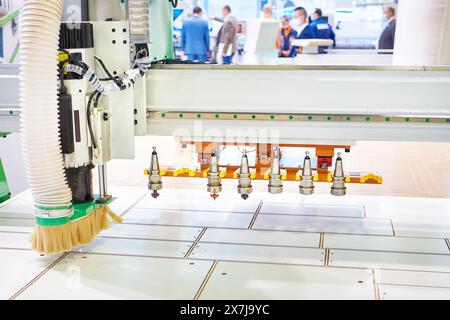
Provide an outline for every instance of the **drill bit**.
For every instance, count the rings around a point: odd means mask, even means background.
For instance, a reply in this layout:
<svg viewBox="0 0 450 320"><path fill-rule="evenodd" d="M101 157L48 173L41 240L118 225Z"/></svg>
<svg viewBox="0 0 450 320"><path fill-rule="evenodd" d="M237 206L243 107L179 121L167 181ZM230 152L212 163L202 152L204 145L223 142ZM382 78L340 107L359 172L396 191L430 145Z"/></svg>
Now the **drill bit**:
<svg viewBox="0 0 450 320"><path fill-rule="evenodd" d="M306 152L306 156L304 160L303 168L302 179L300 183L300 193L304 195L312 195L314 192L314 188L313 175L311 165L311 159L309 155L309 152Z"/></svg>
<svg viewBox="0 0 450 320"><path fill-rule="evenodd" d="M283 187L281 177L280 160L280 156L279 147L274 147L273 151L272 162L268 188L269 193L274 194L279 194L283 192Z"/></svg>
<svg viewBox="0 0 450 320"><path fill-rule="evenodd" d="M333 183L331 189L331 194L335 196L344 196L346 195L345 176L343 166L343 162L341 157L341 153L338 153L337 156L333 178Z"/></svg>
<svg viewBox="0 0 450 320"><path fill-rule="evenodd" d="M245 149L242 157L240 170L237 190L238 190L239 195L240 193L242 199L246 200L250 197L249 196L253 191L250 174L248 161L248 157L246 152Z"/></svg>
<svg viewBox="0 0 450 320"><path fill-rule="evenodd" d="M152 191L152 197L155 199L159 197L159 195L158 191L162 189L163 188L163 184L161 179L159 163L158 159L158 155L156 151L156 147L153 147L153 149L150 167L149 178L148 188Z"/></svg>
<svg viewBox="0 0 450 320"><path fill-rule="evenodd" d="M212 155L211 153L210 168L208 174L208 181L207 190L211 195L211 197L215 200L217 199L219 195L218 194L222 191L222 187L219 169L217 161L217 159L215 151L213 151Z"/></svg>

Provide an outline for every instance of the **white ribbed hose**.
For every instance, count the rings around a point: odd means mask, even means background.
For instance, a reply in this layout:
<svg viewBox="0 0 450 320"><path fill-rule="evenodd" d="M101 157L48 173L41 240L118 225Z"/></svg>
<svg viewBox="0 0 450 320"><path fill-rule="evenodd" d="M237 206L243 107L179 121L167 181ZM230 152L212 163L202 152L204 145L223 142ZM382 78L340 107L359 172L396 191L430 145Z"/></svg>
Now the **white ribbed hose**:
<svg viewBox="0 0 450 320"><path fill-rule="evenodd" d="M450 65L450 0L403 0L399 2L396 35L393 65L415 65L416 66Z"/></svg>
<svg viewBox="0 0 450 320"><path fill-rule="evenodd" d="M22 145L28 182L34 198L36 210L36 214L45 217L61 217L71 215L72 194L66 179L59 135L58 102L58 75L57 60L60 24L61 20L63 0L25 0L21 13L21 43L20 90Z"/></svg>

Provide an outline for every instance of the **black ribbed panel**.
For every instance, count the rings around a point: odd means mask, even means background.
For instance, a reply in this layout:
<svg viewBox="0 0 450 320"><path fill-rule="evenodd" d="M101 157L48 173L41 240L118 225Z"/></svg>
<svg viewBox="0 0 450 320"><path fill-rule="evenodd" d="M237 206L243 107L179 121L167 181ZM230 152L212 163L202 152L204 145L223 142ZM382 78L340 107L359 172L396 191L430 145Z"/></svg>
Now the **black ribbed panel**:
<svg viewBox="0 0 450 320"><path fill-rule="evenodd" d="M60 40L60 49L79 49L92 48L94 47L93 26L91 23L61 23Z"/></svg>

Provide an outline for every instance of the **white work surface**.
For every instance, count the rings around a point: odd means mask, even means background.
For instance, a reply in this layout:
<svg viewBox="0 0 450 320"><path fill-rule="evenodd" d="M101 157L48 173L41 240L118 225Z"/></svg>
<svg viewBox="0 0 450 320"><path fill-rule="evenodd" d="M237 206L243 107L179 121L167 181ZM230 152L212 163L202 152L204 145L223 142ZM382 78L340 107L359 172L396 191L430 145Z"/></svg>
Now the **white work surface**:
<svg viewBox="0 0 450 320"><path fill-rule="evenodd" d="M104 232L92 244L62 255L42 257L29 250L28 238L33 224L31 196L29 192L22 193L0 207L0 299L263 299L413 299L417 298L450 299L450 199L437 199L351 195L341 198L320 194L305 198L293 192L275 196L257 190L246 203L234 191L227 189L215 202L201 189L165 189L158 200L152 199L146 189L135 187L117 187L110 190L117 198L110 207L124 217L124 222Z"/></svg>
<svg viewBox="0 0 450 320"><path fill-rule="evenodd" d="M329 54L303 54L299 55L295 58L277 58L277 52L273 52L266 54L259 54L259 55L247 53L243 56L236 59L237 64L242 65L295 65L318 66L335 66L339 65L354 66L392 66L393 54L380 54L375 50L329 50Z"/></svg>

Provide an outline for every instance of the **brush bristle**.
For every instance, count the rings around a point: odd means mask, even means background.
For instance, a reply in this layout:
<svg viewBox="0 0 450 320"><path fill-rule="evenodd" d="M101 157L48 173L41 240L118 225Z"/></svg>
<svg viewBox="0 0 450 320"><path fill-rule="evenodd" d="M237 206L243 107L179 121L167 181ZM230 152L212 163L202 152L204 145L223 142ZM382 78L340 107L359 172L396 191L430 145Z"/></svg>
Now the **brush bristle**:
<svg viewBox="0 0 450 320"><path fill-rule="evenodd" d="M40 253L49 254L55 254L69 251L79 246L88 244L102 231L109 228L110 223L108 216L115 222L118 223L122 222L122 218L113 213L108 206L102 206L82 219L76 220L64 225L52 227L38 226L37 224L31 237L32 249Z"/></svg>

